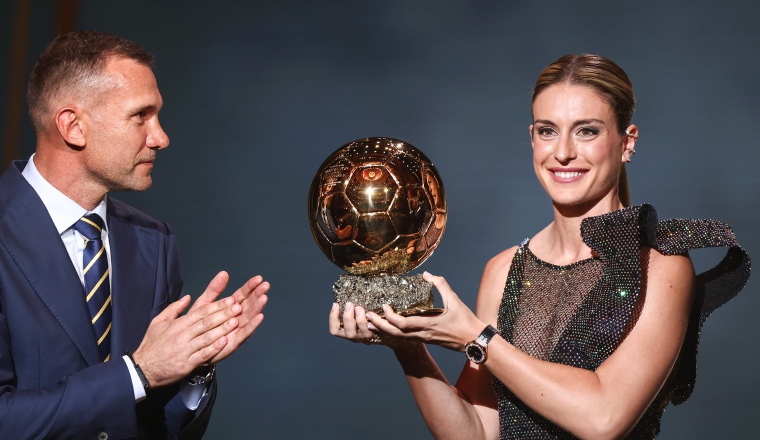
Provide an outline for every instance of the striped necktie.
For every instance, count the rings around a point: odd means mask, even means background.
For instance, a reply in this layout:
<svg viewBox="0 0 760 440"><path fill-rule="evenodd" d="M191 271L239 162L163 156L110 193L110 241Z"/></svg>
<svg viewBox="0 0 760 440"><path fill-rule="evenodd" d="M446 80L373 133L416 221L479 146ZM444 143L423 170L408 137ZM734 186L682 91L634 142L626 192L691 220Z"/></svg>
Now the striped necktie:
<svg viewBox="0 0 760 440"><path fill-rule="evenodd" d="M84 285L86 293L86 300L97 341L101 360L106 361L110 360L110 334L112 322L112 311L108 261L101 234L105 224L98 214L87 214L78 221L73 227L86 238L83 259L83 265Z"/></svg>

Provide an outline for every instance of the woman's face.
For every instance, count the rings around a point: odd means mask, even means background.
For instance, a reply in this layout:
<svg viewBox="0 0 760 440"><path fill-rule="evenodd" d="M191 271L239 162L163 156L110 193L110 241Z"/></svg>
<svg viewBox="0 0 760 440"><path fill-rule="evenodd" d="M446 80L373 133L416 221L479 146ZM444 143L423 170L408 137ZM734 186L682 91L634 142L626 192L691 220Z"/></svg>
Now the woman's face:
<svg viewBox="0 0 760 440"><path fill-rule="evenodd" d="M609 209L617 209L622 206L617 195L617 185L622 164L631 153L625 149L632 149L637 132L635 126L629 126L630 137L618 133L616 121L612 110L596 91L589 87L566 84L556 84L542 91L535 99L532 107L534 120L530 128L532 141L534 169L541 184L556 205L565 206L581 205L594 206L605 199L610 203Z"/></svg>

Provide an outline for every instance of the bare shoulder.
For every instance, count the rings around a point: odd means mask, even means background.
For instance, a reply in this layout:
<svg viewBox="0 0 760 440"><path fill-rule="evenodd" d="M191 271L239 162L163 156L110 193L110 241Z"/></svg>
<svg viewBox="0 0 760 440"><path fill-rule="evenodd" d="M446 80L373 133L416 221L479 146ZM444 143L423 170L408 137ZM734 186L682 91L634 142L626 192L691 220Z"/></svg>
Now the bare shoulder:
<svg viewBox="0 0 760 440"><path fill-rule="evenodd" d="M690 279L694 277L694 270L693 265L688 253L669 255L664 254L653 248L643 248L641 254L642 259L644 259L642 266L647 268L648 277L651 281L664 280L670 280L674 281Z"/></svg>
<svg viewBox="0 0 760 440"><path fill-rule="evenodd" d="M655 301L659 303L664 302L672 303L674 301L684 303L690 303L694 287L695 275L693 265L688 253L672 255L666 255L653 248L643 248L641 254L642 260L642 267L646 269L645 281L646 285L647 302Z"/></svg>
<svg viewBox="0 0 760 440"><path fill-rule="evenodd" d="M479 318L493 325L495 325L499 307L511 264L518 247L514 246L501 252L489 260L485 267L481 280L478 296L476 312Z"/></svg>
<svg viewBox="0 0 760 440"><path fill-rule="evenodd" d="M485 269L484 274L488 273L491 271L508 270L512 260L519 246L514 246L501 252L490 259L486 265Z"/></svg>

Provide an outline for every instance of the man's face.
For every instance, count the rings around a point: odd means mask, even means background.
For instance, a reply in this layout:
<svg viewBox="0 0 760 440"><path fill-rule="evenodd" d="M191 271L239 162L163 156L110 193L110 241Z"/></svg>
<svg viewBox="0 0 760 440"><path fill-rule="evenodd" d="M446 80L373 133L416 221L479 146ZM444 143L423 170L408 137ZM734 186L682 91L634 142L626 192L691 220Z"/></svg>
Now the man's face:
<svg viewBox="0 0 760 440"><path fill-rule="evenodd" d="M152 180L150 175L157 150L167 147L170 141L158 122L158 113L162 106L162 99L151 69L130 59L112 58L103 73L109 84L93 98L83 112L83 119L85 130L85 144L82 156L86 173L87 184L107 191L122 190L144 191L151 186Z"/></svg>

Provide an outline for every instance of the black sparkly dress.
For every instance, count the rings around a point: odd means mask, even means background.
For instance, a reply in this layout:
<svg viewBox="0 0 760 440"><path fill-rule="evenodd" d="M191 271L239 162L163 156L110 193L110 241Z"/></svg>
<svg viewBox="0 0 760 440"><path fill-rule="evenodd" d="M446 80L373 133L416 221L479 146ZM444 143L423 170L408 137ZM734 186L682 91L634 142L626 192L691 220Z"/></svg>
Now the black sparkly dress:
<svg viewBox="0 0 760 440"><path fill-rule="evenodd" d="M582 239L599 256L564 266L556 266L540 260L530 251L527 239L518 249L512 261L498 315L498 325L501 336L518 348L536 358L586 369L593 371L612 354L635 324L642 306L642 280L647 274L647 262L641 259L642 247L650 247L668 255L683 253L692 249L708 247L729 247L728 252L718 266L697 276L692 314L680 355L679 365L628 437L634 439L652 439L659 433L662 413L669 402L682 403L690 396L695 382L697 349L700 330L706 317L737 294L747 282L750 270L750 258L736 240L730 228L722 222L711 220L670 219L658 223L655 210L649 204L627 208L582 220L581 231ZM571 434L553 424L526 406L499 381L494 378L494 386L498 401L501 439L527 439L574 438Z"/></svg>

